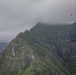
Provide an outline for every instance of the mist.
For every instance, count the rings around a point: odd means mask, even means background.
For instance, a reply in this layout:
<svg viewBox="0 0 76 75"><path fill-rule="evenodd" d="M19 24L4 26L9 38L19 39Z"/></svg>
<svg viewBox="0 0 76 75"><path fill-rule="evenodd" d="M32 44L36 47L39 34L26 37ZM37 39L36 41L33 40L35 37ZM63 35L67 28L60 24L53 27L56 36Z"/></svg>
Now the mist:
<svg viewBox="0 0 76 75"><path fill-rule="evenodd" d="M28 30L34 26L37 22L52 23L56 24L57 22L57 24L60 23L71 23L76 21L76 0L0 0L0 42L8 42L12 40L12 39L16 37L16 35L20 32L22 32L28 29Z"/></svg>

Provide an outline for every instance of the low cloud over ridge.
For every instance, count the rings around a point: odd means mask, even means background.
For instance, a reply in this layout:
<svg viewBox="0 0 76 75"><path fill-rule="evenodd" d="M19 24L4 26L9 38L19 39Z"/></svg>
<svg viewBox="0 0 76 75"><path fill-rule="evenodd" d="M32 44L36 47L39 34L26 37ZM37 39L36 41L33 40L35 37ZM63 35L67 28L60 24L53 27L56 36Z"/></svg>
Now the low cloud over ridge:
<svg viewBox="0 0 76 75"><path fill-rule="evenodd" d="M27 29L29 29L38 22L41 21L39 22L54 23L68 23L76 21L76 9L75 11L76 4L76 0L0 0L0 42L7 41L9 41L17 35L18 33ZM72 15L72 16L69 15L73 14Z"/></svg>

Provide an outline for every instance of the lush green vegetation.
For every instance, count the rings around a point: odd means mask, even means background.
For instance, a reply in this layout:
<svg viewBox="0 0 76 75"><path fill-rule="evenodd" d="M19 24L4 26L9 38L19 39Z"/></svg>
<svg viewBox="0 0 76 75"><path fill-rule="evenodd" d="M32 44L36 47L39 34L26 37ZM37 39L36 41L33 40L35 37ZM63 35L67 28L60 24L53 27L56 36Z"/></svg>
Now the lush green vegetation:
<svg viewBox="0 0 76 75"><path fill-rule="evenodd" d="M0 60L0 75L76 75L76 63L75 65L76 61L76 43L75 39L76 40L75 36L76 23L75 23L71 25L54 25L38 23L37 25L33 27L30 31L27 30L23 33L21 33L12 41L11 42L7 48L2 54L2 56Z"/></svg>

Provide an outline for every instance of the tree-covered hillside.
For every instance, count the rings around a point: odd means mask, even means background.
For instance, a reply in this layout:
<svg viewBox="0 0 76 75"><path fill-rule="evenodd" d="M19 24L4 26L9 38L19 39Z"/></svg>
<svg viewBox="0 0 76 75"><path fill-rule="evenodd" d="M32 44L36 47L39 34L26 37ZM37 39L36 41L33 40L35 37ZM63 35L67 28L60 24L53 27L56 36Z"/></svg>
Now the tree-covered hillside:
<svg viewBox="0 0 76 75"><path fill-rule="evenodd" d="M16 38L10 42L9 46L8 46L2 54L1 58L0 59L0 75L75 75L76 73L76 64L75 66L76 58L76 40L75 36L76 23L75 23L68 25L67 24L63 25L55 25L49 24L37 23L37 25L33 27L30 31L27 30L23 33L18 34Z"/></svg>

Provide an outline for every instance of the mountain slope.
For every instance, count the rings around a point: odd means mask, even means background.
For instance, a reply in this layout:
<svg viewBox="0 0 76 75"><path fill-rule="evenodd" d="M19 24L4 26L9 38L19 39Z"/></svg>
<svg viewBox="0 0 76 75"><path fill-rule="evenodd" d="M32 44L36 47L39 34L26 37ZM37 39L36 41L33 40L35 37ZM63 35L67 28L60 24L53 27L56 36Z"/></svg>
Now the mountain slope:
<svg viewBox="0 0 76 75"><path fill-rule="evenodd" d="M24 33L20 33L9 45L7 48L2 54L3 55L0 61L0 74L3 75L71 75L72 72L72 75L76 73L70 71L71 67L72 66L67 65L66 63L68 63L71 64L71 63L67 62L73 59L70 58L73 57L73 53L72 55L73 52L74 54L74 58L76 54L74 53L76 51L75 44L75 39L74 37L74 41L72 37L71 37L74 32L75 34L75 31L72 33L72 29L75 30L72 27L74 27L75 23L72 25L50 25L39 23L37 25L33 27L30 31L26 30ZM72 69L73 67L75 71L75 69L73 66ZM74 59L73 63L75 61ZM65 64L64 60L65 62L66 60L66 62ZM75 46L72 46L73 45Z"/></svg>

